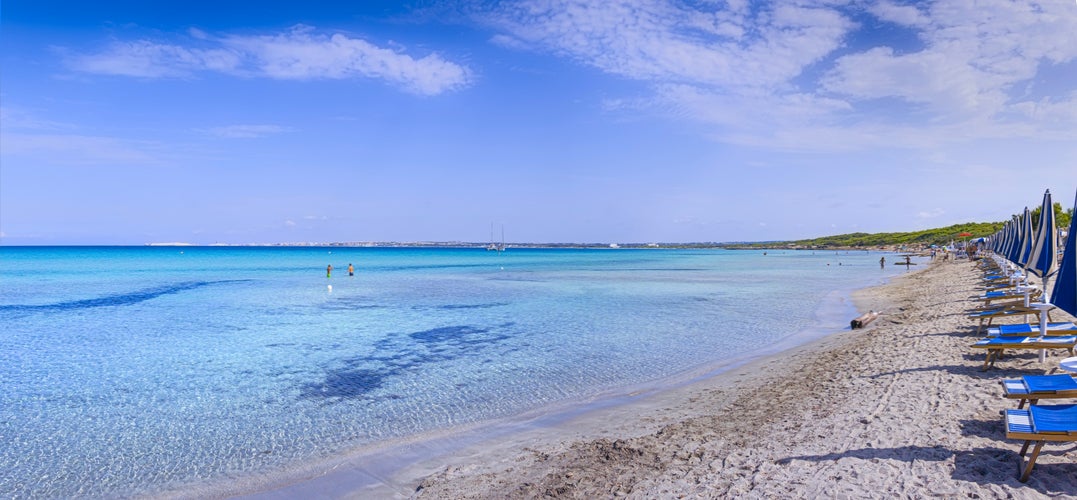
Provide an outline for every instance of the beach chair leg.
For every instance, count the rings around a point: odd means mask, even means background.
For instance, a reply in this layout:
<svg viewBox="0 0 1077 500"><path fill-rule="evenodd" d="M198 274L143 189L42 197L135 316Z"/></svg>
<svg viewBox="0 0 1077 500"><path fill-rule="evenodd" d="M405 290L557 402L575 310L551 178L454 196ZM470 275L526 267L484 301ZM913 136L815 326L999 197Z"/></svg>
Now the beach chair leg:
<svg viewBox="0 0 1077 500"><path fill-rule="evenodd" d="M1027 462L1027 465L1025 462L1024 455L1031 441L1026 441L1020 454L1019 481L1023 483L1027 482L1043 445L1046 441L1037 441L1032 453Z"/></svg>
<svg viewBox="0 0 1077 500"><path fill-rule="evenodd" d="M983 367L982 367L981 371L988 371L989 367L993 366L993 359L995 355L996 351L995 349L988 349Z"/></svg>

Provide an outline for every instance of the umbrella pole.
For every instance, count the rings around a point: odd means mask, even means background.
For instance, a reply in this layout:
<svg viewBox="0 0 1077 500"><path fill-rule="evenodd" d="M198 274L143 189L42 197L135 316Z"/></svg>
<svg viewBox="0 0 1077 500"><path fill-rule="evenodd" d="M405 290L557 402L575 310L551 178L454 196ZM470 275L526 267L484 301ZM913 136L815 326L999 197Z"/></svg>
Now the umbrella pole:
<svg viewBox="0 0 1077 500"><path fill-rule="evenodd" d="M1040 311L1040 332L1041 336L1047 335L1048 319L1048 311L1051 306L1048 295L1047 288L1047 278L1045 272L1043 279L1043 288L1042 297L1044 305ZM1039 355L1039 360L1041 364L1046 362L1046 350L1041 348Z"/></svg>

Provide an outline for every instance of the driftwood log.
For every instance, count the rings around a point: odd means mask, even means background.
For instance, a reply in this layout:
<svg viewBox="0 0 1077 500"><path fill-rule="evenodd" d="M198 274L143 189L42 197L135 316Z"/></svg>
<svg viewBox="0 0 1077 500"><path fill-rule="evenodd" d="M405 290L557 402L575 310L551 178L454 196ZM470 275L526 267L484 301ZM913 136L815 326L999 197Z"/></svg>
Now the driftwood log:
<svg viewBox="0 0 1077 500"><path fill-rule="evenodd" d="M875 311L870 311L863 314L852 320L851 319L850 325L851 329L857 329L862 328L868 324L873 321L878 317L880 313Z"/></svg>

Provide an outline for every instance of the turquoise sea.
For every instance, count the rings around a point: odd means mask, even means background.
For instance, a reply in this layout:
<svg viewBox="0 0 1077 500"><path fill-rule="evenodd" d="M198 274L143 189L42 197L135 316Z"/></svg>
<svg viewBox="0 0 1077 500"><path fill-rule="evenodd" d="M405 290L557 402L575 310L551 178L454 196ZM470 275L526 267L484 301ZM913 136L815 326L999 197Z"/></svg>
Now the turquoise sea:
<svg viewBox="0 0 1077 500"><path fill-rule="evenodd" d="M512 416L541 407L592 398L617 388L671 384L796 336L845 329L854 312L847 294L905 271L904 266L879 266L879 252L577 249L516 249L501 253L476 249L309 247L0 247L0 498L108 497L150 495L189 486L271 473L386 440ZM349 262L357 267L354 278L345 272Z"/></svg>

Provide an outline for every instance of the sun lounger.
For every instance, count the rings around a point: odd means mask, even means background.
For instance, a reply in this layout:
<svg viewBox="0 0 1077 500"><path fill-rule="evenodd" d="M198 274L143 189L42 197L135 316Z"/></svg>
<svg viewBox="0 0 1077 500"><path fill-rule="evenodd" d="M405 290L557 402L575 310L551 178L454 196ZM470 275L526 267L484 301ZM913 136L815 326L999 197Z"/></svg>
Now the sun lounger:
<svg viewBox="0 0 1077 500"><path fill-rule="evenodd" d="M987 337L1008 336L1041 336L1039 324L1008 324L987 328ZM1048 323L1046 332L1042 335L1052 336L1053 335L1077 335L1077 325L1072 322L1056 322L1054 323Z"/></svg>
<svg viewBox="0 0 1077 500"><path fill-rule="evenodd" d="M986 291L1003 291L1021 286L1017 283L1011 283L1007 280L1003 280L996 282L987 282L983 284L982 289Z"/></svg>
<svg viewBox="0 0 1077 500"><path fill-rule="evenodd" d="M1005 309L1020 308L1025 309L1025 305L1024 301L1023 296L1010 297L1007 302L992 304L987 304L974 307L968 310L970 314L974 314L984 312L990 312L999 311Z"/></svg>
<svg viewBox="0 0 1077 500"><path fill-rule="evenodd" d="M1077 335L1069 336L1007 337L1003 336L983 339L970 346L977 349L987 349L987 354L982 370L987 371L1001 355L1004 349L1066 349L1073 355L1075 346L1077 346Z"/></svg>
<svg viewBox="0 0 1077 500"><path fill-rule="evenodd" d="M1008 304L1001 304L985 310L975 310L967 315L971 319L979 319L979 324L977 328L977 334L983 330L986 321L986 326L990 327L995 318L1000 318L1013 317L1025 315L1039 315L1039 311L1033 308L1024 306L1023 302Z"/></svg>
<svg viewBox="0 0 1077 500"><path fill-rule="evenodd" d="M987 306L991 306L991 302L1007 300L1016 302L1019 301L1023 304L1025 293L1011 290L1001 290L997 291L990 291L971 299L982 302ZM1030 290L1028 294L1030 300L1038 299L1042 295L1042 291L1038 290Z"/></svg>
<svg viewBox="0 0 1077 500"><path fill-rule="evenodd" d="M1010 439L1021 439L1025 442L1019 454L1020 458L1018 473L1020 482L1027 482L1043 445L1046 441L1071 442L1077 441L1077 405L1034 405L1026 409L1007 410L1005 418L1006 428L1006 437ZM1025 455L1031 443L1036 443L1032 453L1026 464Z"/></svg>
<svg viewBox="0 0 1077 500"><path fill-rule="evenodd" d="M1019 400L1018 409L1023 408L1025 403L1035 404L1042 399L1077 398L1077 380L1067 374L1025 376L1019 379L1009 379L1001 381L1005 398Z"/></svg>

